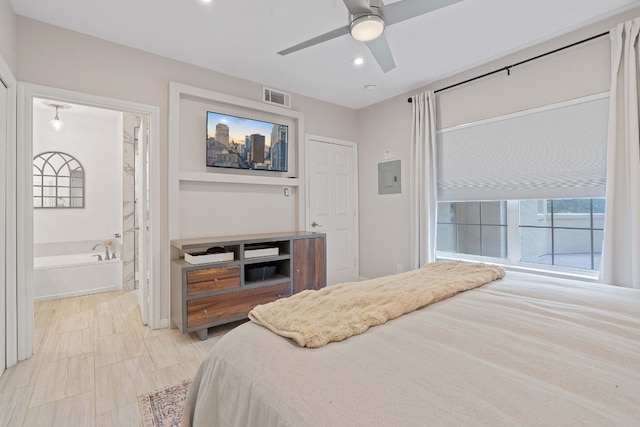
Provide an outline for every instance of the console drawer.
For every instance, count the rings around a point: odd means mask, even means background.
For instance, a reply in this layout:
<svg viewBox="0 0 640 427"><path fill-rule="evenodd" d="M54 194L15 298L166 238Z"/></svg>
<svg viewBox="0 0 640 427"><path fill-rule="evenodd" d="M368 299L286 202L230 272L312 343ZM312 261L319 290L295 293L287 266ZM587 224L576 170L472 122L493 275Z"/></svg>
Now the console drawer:
<svg viewBox="0 0 640 427"><path fill-rule="evenodd" d="M257 305L274 301L280 298L290 296L290 282L261 287L214 296L195 299L187 301L187 327L192 328L215 322L222 321L229 318L236 318L240 316L245 316Z"/></svg>
<svg viewBox="0 0 640 427"><path fill-rule="evenodd" d="M186 273L187 277L187 295L191 296L195 295L240 287L240 268L237 264L231 266L219 267L189 271Z"/></svg>

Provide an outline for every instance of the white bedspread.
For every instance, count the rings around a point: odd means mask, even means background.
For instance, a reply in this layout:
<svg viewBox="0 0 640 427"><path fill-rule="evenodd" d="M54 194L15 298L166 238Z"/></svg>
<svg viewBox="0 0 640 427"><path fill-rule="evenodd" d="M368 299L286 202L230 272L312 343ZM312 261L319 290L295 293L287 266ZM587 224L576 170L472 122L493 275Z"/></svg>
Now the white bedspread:
<svg viewBox="0 0 640 427"><path fill-rule="evenodd" d="M216 344L195 378L185 409L184 425L230 427L237 426L392 426L518 425L537 426L562 425L640 425L640 291L592 284L572 283L508 272L503 280L478 288L372 328L365 333L318 349L300 348L290 340L277 335L258 325L247 323L231 331Z"/></svg>

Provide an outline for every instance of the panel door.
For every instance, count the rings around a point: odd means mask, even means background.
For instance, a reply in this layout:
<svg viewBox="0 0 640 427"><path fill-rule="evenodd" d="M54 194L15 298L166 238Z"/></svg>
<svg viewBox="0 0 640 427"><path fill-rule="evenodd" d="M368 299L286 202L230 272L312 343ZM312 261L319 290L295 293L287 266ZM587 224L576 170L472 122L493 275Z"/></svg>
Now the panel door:
<svg viewBox="0 0 640 427"><path fill-rule="evenodd" d="M309 229L326 233L327 257L327 285L348 281L355 281L359 279L357 228L357 218L356 165L355 161L356 151L355 146L345 145L322 140L310 139L309 144Z"/></svg>

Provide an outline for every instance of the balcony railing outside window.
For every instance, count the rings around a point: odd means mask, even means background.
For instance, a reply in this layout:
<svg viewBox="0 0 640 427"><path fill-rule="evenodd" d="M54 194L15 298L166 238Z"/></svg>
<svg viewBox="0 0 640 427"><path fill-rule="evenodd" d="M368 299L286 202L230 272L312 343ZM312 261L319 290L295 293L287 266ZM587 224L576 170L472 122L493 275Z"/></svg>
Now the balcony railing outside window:
<svg viewBox="0 0 640 427"><path fill-rule="evenodd" d="M605 199L548 199L546 200L527 200L480 202L447 202L438 204L438 225L437 246L438 254L443 256L465 258L487 258L512 264L548 266L552 268L586 270L599 270L604 229Z"/></svg>

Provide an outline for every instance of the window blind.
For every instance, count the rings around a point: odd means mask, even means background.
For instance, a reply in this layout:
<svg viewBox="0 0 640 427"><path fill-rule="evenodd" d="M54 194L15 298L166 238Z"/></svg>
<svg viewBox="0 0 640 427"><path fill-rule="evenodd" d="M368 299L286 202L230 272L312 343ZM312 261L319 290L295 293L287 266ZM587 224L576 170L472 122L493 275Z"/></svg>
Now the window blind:
<svg viewBox="0 0 640 427"><path fill-rule="evenodd" d="M500 117L441 130L437 133L438 165L438 201L497 200L561 198L603 197L605 193L606 169L606 149L609 96L605 93Z"/></svg>

